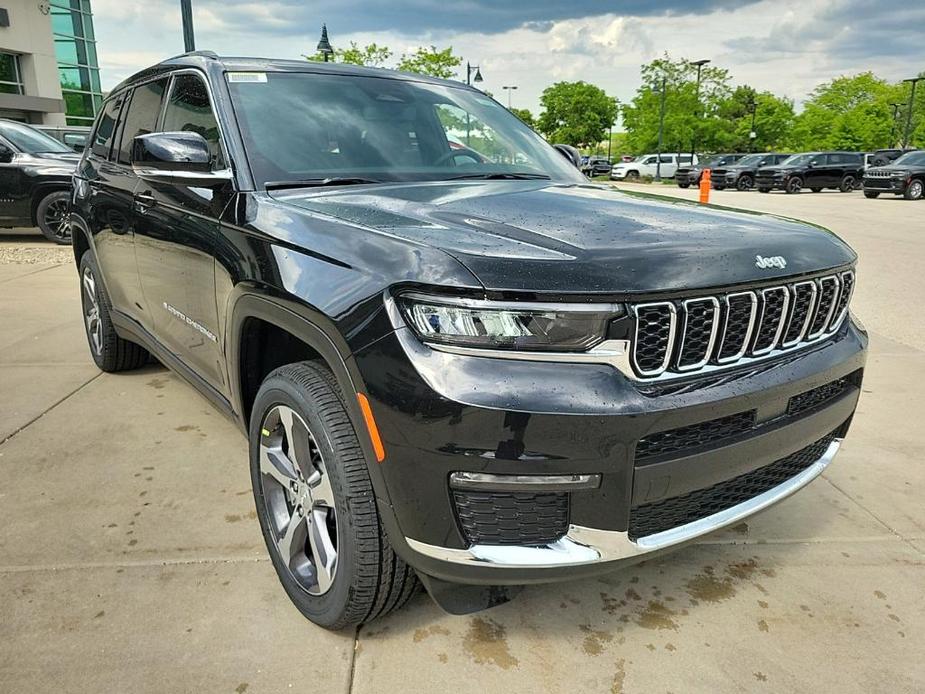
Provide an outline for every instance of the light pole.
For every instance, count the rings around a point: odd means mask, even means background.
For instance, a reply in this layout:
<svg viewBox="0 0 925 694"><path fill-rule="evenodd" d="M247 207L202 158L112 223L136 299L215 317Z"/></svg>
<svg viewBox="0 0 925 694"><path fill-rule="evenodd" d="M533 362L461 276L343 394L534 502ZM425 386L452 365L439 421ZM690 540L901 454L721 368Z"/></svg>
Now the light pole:
<svg viewBox="0 0 925 694"><path fill-rule="evenodd" d="M508 94L508 109L511 110L511 98L512 92L519 88L515 85L510 86L502 86L502 90L507 90Z"/></svg>
<svg viewBox="0 0 925 694"><path fill-rule="evenodd" d="M906 123L903 141L903 147L908 147L910 143L911 126L916 85L924 77L918 76L920 77L910 78L902 81L911 83L911 88L906 117Z"/></svg>
<svg viewBox="0 0 925 694"><path fill-rule="evenodd" d="M333 55L334 51L330 43L326 27L326 24L323 24L320 40L317 46L317 50L323 55L324 62L328 62Z"/></svg>
<svg viewBox="0 0 925 694"><path fill-rule="evenodd" d="M195 51L195 43L193 22L191 0L180 0L182 25L185 52L190 52Z"/></svg>
<svg viewBox="0 0 925 694"><path fill-rule="evenodd" d="M892 111L892 115L890 139L887 147L893 147L896 143L896 127L898 120L899 109L902 107L902 103L891 103Z"/></svg>
<svg viewBox="0 0 925 694"><path fill-rule="evenodd" d="M660 110L658 136L656 172L655 180L661 182L661 158L666 100L667 82L666 77L663 76L660 91L661 98L660 101Z"/></svg>
<svg viewBox="0 0 925 694"><path fill-rule="evenodd" d="M701 81L701 71L703 66L711 62L711 59L703 59L690 63L697 67L697 73L695 95L696 104L695 121L695 126L692 132L691 149L691 161L693 164L696 146L696 134L699 130L699 122L701 115L700 101L699 97Z"/></svg>
<svg viewBox="0 0 925 694"><path fill-rule="evenodd" d="M467 62L466 67L466 84L471 86L472 82L480 83L483 82L483 79L478 65L472 65ZM473 71L475 72L474 76L472 75Z"/></svg>
<svg viewBox="0 0 925 694"><path fill-rule="evenodd" d="M757 103L755 99L755 96L752 92L749 96L748 106L751 112L751 126L749 134L750 144L749 152L754 152L754 146L757 138L757 134L755 128L755 124L757 107Z"/></svg>

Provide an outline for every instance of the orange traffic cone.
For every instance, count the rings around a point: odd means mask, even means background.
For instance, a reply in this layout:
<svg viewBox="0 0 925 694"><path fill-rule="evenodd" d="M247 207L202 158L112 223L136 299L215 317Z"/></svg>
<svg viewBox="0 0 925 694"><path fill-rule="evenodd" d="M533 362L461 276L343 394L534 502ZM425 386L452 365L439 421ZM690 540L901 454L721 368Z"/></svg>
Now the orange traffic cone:
<svg viewBox="0 0 925 694"><path fill-rule="evenodd" d="M708 204L711 187L711 170L707 168L702 171L699 187L699 202L702 204Z"/></svg>

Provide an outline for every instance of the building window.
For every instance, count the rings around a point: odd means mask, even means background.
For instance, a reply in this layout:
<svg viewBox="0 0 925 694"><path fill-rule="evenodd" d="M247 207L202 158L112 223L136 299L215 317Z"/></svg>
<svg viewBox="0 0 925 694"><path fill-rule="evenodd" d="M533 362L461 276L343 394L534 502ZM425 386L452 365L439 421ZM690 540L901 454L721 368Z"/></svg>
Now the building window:
<svg viewBox="0 0 925 694"><path fill-rule="evenodd" d="M102 101L102 95L90 0L51 0L51 18L62 93L66 104L67 124L72 125L91 125Z"/></svg>
<svg viewBox="0 0 925 694"><path fill-rule="evenodd" d="M0 53L0 93L15 94L24 94L24 92L19 64L19 56L5 53Z"/></svg>

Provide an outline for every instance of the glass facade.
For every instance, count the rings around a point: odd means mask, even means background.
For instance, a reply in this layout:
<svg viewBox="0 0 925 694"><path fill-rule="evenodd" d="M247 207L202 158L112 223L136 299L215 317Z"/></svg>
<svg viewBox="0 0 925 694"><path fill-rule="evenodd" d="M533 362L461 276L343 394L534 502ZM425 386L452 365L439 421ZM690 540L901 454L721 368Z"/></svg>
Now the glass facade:
<svg viewBox="0 0 925 694"><path fill-rule="evenodd" d="M66 106L67 124L72 125L91 125L102 101L98 63L90 0L51 0L51 18L61 86Z"/></svg>

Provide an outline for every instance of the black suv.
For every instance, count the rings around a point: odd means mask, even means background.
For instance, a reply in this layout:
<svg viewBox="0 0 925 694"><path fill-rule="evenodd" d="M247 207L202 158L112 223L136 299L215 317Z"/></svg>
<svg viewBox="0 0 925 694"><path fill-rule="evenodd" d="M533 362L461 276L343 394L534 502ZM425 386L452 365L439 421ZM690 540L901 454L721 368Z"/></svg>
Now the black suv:
<svg viewBox="0 0 925 694"><path fill-rule="evenodd" d="M856 189L857 185L863 178L864 158L862 154L854 152L812 152L793 155L777 165L759 168L755 178L755 184L759 192L766 193L777 188L788 193L798 193L804 188L808 188L815 193L827 188L834 189L847 193Z"/></svg>
<svg viewBox="0 0 925 694"><path fill-rule="evenodd" d="M589 156L587 161L582 163L581 169L584 174L590 177L601 175L609 175L612 169L612 163L607 157Z"/></svg>
<svg viewBox="0 0 925 694"><path fill-rule="evenodd" d="M571 162L493 99L458 83L356 66L188 54L148 68L111 90L75 179L71 218L85 324L93 360L106 372L139 367L152 353L209 397L247 433L256 510L271 560L290 599L309 619L330 629L367 621L406 603L420 581L446 610L461 614L505 601L523 584L592 576L737 522L805 486L832 461L856 408L868 339L849 312L856 254L832 233L802 223L636 197L588 182Z"/></svg>
<svg viewBox="0 0 925 694"><path fill-rule="evenodd" d="M22 123L0 119L0 227L6 228L38 226L44 236L55 243L70 244L70 227L67 221L67 215L71 178L80 156L70 148L48 135Z"/></svg>
<svg viewBox="0 0 925 694"><path fill-rule="evenodd" d="M692 185L697 186L700 182L703 170L707 168L711 169L711 176L717 168L734 164L747 155L743 154L718 154L704 161L706 163L699 163L692 166L681 167L676 170L675 179L678 186L682 188L688 188Z"/></svg>
<svg viewBox="0 0 925 694"><path fill-rule="evenodd" d="M728 187L743 191L751 190L755 184L755 178L758 168L777 165L791 156L790 154L774 153L754 153L746 156L731 165L717 167L711 171L712 188L722 190Z"/></svg>
<svg viewBox="0 0 925 694"><path fill-rule="evenodd" d="M911 151L886 166L869 168L865 173L863 181L864 195L869 198L876 198L883 192L901 195L908 200L921 200L925 194L925 151Z"/></svg>

